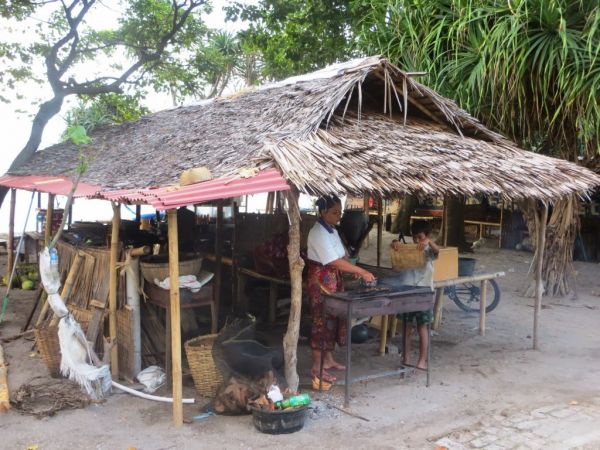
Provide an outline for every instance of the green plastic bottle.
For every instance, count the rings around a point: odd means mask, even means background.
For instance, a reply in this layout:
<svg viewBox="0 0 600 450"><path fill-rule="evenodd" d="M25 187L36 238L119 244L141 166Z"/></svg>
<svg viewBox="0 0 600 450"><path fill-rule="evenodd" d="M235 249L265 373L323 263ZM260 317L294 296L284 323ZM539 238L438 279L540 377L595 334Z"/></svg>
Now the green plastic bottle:
<svg viewBox="0 0 600 450"><path fill-rule="evenodd" d="M304 393L299 395L290 397L286 399L279 401L275 403L275 408L280 410L295 407L297 407L310 404L311 400L308 393Z"/></svg>

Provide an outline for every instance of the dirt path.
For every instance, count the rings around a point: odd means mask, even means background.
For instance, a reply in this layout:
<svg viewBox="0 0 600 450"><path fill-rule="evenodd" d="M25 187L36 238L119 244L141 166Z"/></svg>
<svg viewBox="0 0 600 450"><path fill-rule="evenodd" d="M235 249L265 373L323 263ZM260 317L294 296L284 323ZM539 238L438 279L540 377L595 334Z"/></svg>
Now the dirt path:
<svg viewBox="0 0 600 450"><path fill-rule="evenodd" d="M482 248L476 255L480 271L503 270L508 276L500 280L502 299L499 307L489 315L486 337L478 336L478 316L464 313L446 300L442 330L433 339L433 384L426 389L424 376L416 375L406 379L388 378L352 386L352 411L366 418L368 422L348 416L319 402L302 431L291 435L269 436L254 431L251 417L212 417L175 429L170 424L170 406L137 399L124 394L113 394L104 403L77 410L60 412L54 417L39 420L12 412L0 416L0 449L24 449L36 444L41 449L89 448L100 449L184 449L321 448L434 449L438 440L453 448L535 448L555 442L538 433L534 442L524 438L513 445L507 436L483 444L475 439L495 428L509 429L512 437L531 431L512 426L508 419L529 416L542 408L555 412L561 408L580 407L589 417L598 418L600 413L600 276L599 264L576 263L579 290L577 299L545 299L541 318L540 351L531 351L532 300L520 297L532 254ZM31 342L21 339L4 345L9 367L9 381L12 391L35 376L46 375L46 369L31 350ZM562 448L600 448L600 437L579 428L579 422L551 415L550 420L574 438ZM11 300L6 322L0 329L0 336L5 337L17 332L31 303L31 294L17 291ZM356 361L365 366L394 364L393 356L373 356L374 343L356 346ZM341 406L343 389L338 387L326 400ZM187 419L198 413L199 406L185 406L184 413ZM193 396L193 390L188 384L185 394ZM308 352L304 343L300 352Z"/></svg>

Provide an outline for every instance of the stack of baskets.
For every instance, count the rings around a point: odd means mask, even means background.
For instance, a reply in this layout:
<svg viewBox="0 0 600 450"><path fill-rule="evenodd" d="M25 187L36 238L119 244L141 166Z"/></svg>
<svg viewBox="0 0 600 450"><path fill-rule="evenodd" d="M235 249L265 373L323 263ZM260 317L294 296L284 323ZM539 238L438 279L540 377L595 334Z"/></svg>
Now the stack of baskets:
<svg viewBox="0 0 600 450"><path fill-rule="evenodd" d="M188 341L184 345L188 362L196 390L200 395L208 397L214 397L218 386L223 382L223 377L214 362L212 354L212 347L219 334L211 334L194 338Z"/></svg>

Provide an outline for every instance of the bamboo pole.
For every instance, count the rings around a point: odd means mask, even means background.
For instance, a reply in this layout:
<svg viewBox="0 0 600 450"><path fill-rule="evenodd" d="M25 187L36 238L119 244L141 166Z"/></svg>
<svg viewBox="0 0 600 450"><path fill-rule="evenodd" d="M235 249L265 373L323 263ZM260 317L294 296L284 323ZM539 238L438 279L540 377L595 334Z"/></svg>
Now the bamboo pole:
<svg viewBox="0 0 600 450"><path fill-rule="evenodd" d="M10 409L9 394L8 384L7 367L4 360L4 354L3 349L1 344L0 347L0 412L6 412Z"/></svg>
<svg viewBox="0 0 600 450"><path fill-rule="evenodd" d="M388 326L388 315L382 315L381 318L380 344L379 348L379 352L380 356L386 355L385 354L385 349L387 344ZM350 326L350 324L347 325Z"/></svg>
<svg viewBox="0 0 600 450"><path fill-rule="evenodd" d="M542 275L543 271L546 225L548 218L548 206L544 202L539 223L537 241L537 249L538 253L535 282L536 282L536 293L534 309L533 338L533 350L539 350L538 339L539 316L541 309L542 297L544 289ZM536 215L538 214L536 210Z"/></svg>
<svg viewBox="0 0 600 450"><path fill-rule="evenodd" d="M14 240L14 221L15 217L16 197L16 189L12 188L11 191L10 205L9 220L9 230L7 242L7 274L9 278L12 271L14 263L15 265ZM15 256L18 258L18 255Z"/></svg>
<svg viewBox="0 0 600 450"><path fill-rule="evenodd" d="M81 264L85 256L83 252L78 252L72 262L64 285L60 293L60 297L66 305L70 296L74 282L78 273ZM51 322L51 326L55 326L58 322L59 318L55 315Z"/></svg>
<svg viewBox="0 0 600 450"><path fill-rule="evenodd" d="M45 231L44 240L45 248L50 244L52 232L52 224L53 208L55 196L54 194L48 194L48 199L46 215Z"/></svg>
<svg viewBox="0 0 600 450"><path fill-rule="evenodd" d="M223 204L220 200L217 207L216 229L215 240L215 271L213 291L213 296L215 312L215 316L218 322L220 306L220 298L222 279L222 274L223 266L222 262L223 246ZM218 324L212 324L213 328L218 329Z"/></svg>
<svg viewBox="0 0 600 450"><path fill-rule="evenodd" d="M289 317L287 330L283 340L285 377L289 388L293 391L298 391L299 377L297 371L297 346L298 342L301 316L302 298L302 273L304 266L304 262L300 255L300 211L298 206L299 192L293 185L287 195L288 202L289 234L288 255L290 270L291 292L291 300Z"/></svg>
<svg viewBox="0 0 600 450"><path fill-rule="evenodd" d="M117 279L117 267L119 252L119 238L120 216L120 203L111 202L113 213L110 251L109 282L109 328L110 342L116 342L117 334ZM119 373L118 350L118 345L112 346L111 361L111 373L114 379L118 379Z"/></svg>
<svg viewBox="0 0 600 450"><path fill-rule="evenodd" d="M172 209L167 212L168 218L168 240L169 262L170 292L170 314L171 318L170 323L171 347L172 361L172 384L173 406L173 423L175 427L181 427L183 423L182 379L181 342L181 324L180 307L179 284L179 265L178 242L177 213L177 209Z"/></svg>
<svg viewBox="0 0 600 450"><path fill-rule="evenodd" d="M381 267L381 256L382 244L383 222L383 200L380 196L378 199L378 209L377 214L378 212L377 233L377 267Z"/></svg>
<svg viewBox="0 0 600 450"><path fill-rule="evenodd" d="M52 223L53 209L55 194L48 194L46 216L46 220L44 234L44 246L47 247L50 245L51 239L51 229ZM35 326L38 327L42 324L47 314L49 308L49 304L47 300L47 294L44 289L42 296L42 302L43 304L36 322Z"/></svg>

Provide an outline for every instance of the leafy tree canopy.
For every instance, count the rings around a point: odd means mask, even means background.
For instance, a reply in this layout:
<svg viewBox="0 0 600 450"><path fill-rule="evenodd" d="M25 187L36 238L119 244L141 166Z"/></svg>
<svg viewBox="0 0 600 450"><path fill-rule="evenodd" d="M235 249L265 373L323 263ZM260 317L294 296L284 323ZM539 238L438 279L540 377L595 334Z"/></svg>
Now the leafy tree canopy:
<svg viewBox="0 0 600 450"><path fill-rule="evenodd" d="M249 5L242 2L233 2L227 9L227 20L245 20L249 22L249 27L240 33L244 45L260 52L264 63L263 74L270 78L280 79L292 75L311 71L354 55L353 44L353 36L354 28L365 9L362 2L357 2L338 0L262 0L256 5Z"/></svg>

